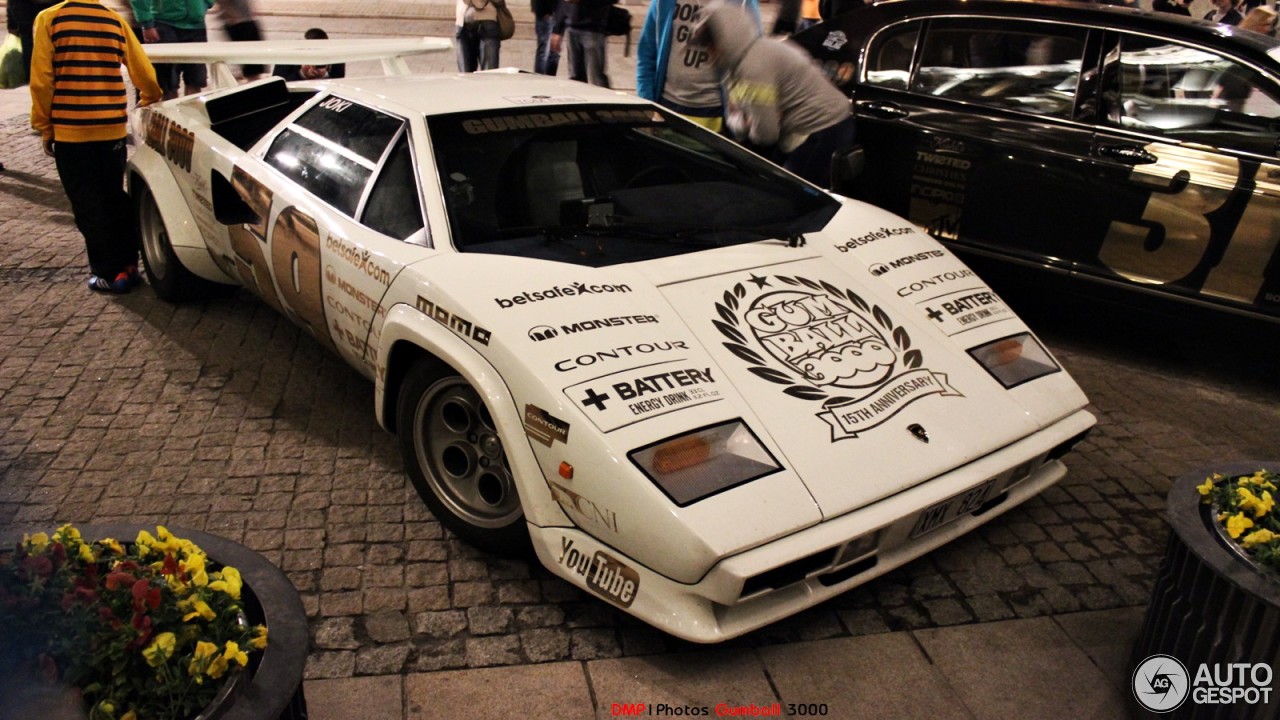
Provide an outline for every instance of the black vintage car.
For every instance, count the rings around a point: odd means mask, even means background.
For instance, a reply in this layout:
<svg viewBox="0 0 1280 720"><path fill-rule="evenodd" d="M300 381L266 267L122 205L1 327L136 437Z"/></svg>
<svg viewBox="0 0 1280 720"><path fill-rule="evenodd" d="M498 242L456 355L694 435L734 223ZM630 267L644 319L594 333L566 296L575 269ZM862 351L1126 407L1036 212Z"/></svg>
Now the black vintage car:
<svg viewBox="0 0 1280 720"><path fill-rule="evenodd" d="M1036 268L1054 272L1077 288L1081 279L1098 288L1145 292L1280 324L1280 41L1228 26L1132 9L1060 2L1004 0L896 0L847 12L796 37L821 63L832 80L852 95L868 164L850 192L913 220L982 268Z"/></svg>

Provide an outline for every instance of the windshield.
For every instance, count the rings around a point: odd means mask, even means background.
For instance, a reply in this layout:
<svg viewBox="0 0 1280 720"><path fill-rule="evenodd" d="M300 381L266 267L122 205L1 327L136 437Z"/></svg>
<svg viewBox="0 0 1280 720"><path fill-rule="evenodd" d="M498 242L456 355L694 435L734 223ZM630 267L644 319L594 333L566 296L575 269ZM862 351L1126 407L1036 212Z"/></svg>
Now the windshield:
<svg viewBox="0 0 1280 720"><path fill-rule="evenodd" d="M428 123L454 244L459 251L522 256L597 267L671 256L705 249L775 238L790 239L821 229L840 206L830 196L798 180L733 143L673 115L649 106L580 106L503 110L430 117Z"/></svg>

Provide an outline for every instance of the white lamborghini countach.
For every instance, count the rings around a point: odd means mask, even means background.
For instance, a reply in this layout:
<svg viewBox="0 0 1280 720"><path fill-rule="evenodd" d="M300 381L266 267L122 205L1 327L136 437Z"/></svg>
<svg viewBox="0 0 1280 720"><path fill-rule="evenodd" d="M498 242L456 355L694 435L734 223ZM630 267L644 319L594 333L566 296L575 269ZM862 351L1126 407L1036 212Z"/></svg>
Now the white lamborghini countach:
<svg viewBox="0 0 1280 720"><path fill-rule="evenodd" d="M456 535L490 552L535 554L551 573L673 635L699 642L723 641L794 613L893 569L1009 510L1064 477L1063 457L1095 423L1083 393L1033 333L979 277L920 229L887 212L817 189L725 139L633 95L535 75L503 71L465 75L395 76L295 83L271 79L146 107L133 118L137 143L129 173L150 284L161 298L175 301L229 285L244 286L372 380L378 421L398 437L411 480L431 512Z"/></svg>

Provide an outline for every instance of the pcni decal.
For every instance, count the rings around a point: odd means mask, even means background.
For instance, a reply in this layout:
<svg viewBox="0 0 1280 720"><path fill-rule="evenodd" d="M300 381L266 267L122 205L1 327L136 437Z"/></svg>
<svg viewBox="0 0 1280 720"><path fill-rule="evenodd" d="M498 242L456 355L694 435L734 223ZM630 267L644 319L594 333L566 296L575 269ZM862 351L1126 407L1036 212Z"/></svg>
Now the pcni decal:
<svg viewBox="0 0 1280 720"><path fill-rule="evenodd" d="M822 403L818 416L832 427L832 441L853 438L887 421L906 406L930 395L961 397L961 393L948 385L947 376L924 368L922 351L911 348L911 340L905 328L896 324L881 307L872 306L851 290L842 290L829 283L798 277L774 276L776 287L766 278L752 278L753 292L743 283L736 284L715 306L720 318L712 321L727 341L722 345L748 365L750 373L783 387L783 392L795 398Z"/></svg>

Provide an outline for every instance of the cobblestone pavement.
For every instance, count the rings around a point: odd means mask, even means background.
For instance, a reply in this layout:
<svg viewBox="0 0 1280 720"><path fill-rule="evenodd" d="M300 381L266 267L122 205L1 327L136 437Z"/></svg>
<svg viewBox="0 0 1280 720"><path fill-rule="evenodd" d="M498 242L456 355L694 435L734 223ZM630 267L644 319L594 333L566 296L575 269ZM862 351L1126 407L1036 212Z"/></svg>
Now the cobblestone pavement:
<svg viewBox="0 0 1280 720"><path fill-rule="evenodd" d="M205 530L245 543L283 568L302 595L313 633L308 679L642 655L688 647L552 577L537 564L490 558L456 541L430 516L405 480L395 442L374 424L372 385L247 292L202 304L168 306L146 289L115 298L88 292L83 247L50 161L19 116L0 123L0 198L0 528L46 528L57 523L135 522ZM1171 478L1214 462L1280 456L1280 389L1249 333L1187 326L1118 325L1116 314L1065 311L1027 305L1035 325L1089 394L1100 425L1068 462L1071 472L1061 484L984 528L895 572L803 614L730 643L735 648L1145 604L1167 531L1160 517Z"/></svg>

